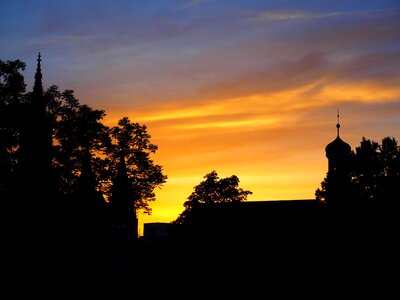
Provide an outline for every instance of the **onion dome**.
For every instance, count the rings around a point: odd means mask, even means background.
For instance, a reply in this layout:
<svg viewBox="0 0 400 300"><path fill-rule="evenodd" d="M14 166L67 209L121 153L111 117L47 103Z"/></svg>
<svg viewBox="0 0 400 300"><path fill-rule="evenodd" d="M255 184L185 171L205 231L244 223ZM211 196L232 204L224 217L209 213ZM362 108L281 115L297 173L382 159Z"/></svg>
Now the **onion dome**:
<svg viewBox="0 0 400 300"><path fill-rule="evenodd" d="M351 152L351 146L347 143L342 140L338 135L337 138L326 146L325 149L326 155L345 154L347 154Z"/></svg>
<svg viewBox="0 0 400 300"><path fill-rule="evenodd" d="M335 140L328 144L325 148L326 156L336 155L345 154L349 154L351 151L351 146L347 143L342 140L339 135L340 124L339 123L339 114L338 112L337 119L338 117L338 122L336 126L337 130L337 136Z"/></svg>

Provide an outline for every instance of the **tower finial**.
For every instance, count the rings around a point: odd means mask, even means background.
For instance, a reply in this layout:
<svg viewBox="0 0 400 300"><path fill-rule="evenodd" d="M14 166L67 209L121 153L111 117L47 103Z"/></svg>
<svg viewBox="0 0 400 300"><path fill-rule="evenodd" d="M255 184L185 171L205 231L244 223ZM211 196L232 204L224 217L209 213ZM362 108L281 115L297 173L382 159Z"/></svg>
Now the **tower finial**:
<svg viewBox="0 0 400 300"><path fill-rule="evenodd" d="M41 61L42 61L40 52L39 52L37 60L37 66L35 76L35 80L34 84L33 91L35 94L42 95L43 93L42 79L41 66Z"/></svg>
<svg viewBox="0 0 400 300"><path fill-rule="evenodd" d="M337 109L337 122L336 126L337 130L337 135L339 138L339 130L340 126L339 117L340 119L339 110L339 106Z"/></svg>

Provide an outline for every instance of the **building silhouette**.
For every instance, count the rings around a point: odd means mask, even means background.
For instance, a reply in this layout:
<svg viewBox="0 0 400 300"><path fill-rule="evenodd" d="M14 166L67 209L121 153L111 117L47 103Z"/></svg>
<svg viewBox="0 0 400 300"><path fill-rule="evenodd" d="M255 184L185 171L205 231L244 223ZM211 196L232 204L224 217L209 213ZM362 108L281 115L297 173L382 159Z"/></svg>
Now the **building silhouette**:
<svg viewBox="0 0 400 300"><path fill-rule="evenodd" d="M16 117L16 124L20 137L19 146L19 162L16 171L17 176L13 188L15 200L18 204L18 209L21 214L21 220L27 224L31 224L26 228L30 228L34 231L44 232L43 227L33 229L32 224L45 226L50 223L52 219L58 219L55 215L57 200L58 197L55 177L52 173L52 122L47 110L47 98L44 92L42 81L41 60L41 53L38 54L33 90L21 105L20 110Z"/></svg>
<svg viewBox="0 0 400 300"><path fill-rule="evenodd" d="M339 208L348 208L351 203L349 198L351 194L351 179L350 175L351 167L351 146L340 138L340 133L339 110L337 111L337 122L336 126L337 130L337 136L335 140L330 143L325 147L325 151L328 162L328 170L326 180L326 198L325 200L328 205Z"/></svg>
<svg viewBox="0 0 400 300"><path fill-rule="evenodd" d="M326 157L328 158L328 172L335 172L340 170L345 165L349 158L351 151L351 146L340 138L339 132L340 128L339 117L339 110L337 116L337 122L336 126L337 130L337 136L335 140L328 144L325 148Z"/></svg>
<svg viewBox="0 0 400 300"><path fill-rule="evenodd" d="M206 244L210 242L219 245L238 243L249 243L254 245L267 240L271 242L289 246L297 246L306 241L312 244L317 240L326 243L324 236L330 236L335 229L344 231L343 224L350 224L348 219L342 224L336 224L335 220L337 212L336 208L348 209L347 199L350 181L349 174L349 161L351 157L351 146L340 138L339 110L337 116L337 137L325 147L325 153L328 160L328 169L327 176L329 183L327 190L327 203L322 203L316 199L280 200L246 201L237 203L229 202L225 203L203 204L197 206L192 209L189 223L175 229L181 236L193 242L200 243L201 240ZM155 239L158 232L150 233L148 238L144 237L145 240Z"/></svg>

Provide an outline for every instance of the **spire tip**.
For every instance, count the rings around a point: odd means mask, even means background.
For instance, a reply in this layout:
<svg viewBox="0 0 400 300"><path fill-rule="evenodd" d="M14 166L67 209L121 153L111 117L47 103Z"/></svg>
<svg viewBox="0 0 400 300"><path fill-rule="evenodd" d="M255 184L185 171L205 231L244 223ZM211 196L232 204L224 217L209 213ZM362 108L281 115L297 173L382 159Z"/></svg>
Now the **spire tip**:
<svg viewBox="0 0 400 300"><path fill-rule="evenodd" d="M337 109L337 122L336 126L337 130L337 135L339 138L339 130L340 126L339 117L340 119L339 110L339 106Z"/></svg>

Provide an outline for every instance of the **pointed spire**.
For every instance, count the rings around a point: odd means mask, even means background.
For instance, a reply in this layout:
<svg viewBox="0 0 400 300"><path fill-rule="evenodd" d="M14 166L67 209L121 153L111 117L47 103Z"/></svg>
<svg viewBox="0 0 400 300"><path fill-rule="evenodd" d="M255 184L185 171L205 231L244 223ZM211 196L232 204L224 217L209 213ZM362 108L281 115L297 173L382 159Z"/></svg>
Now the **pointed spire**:
<svg viewBox="0 0 400 300"><path fill-rule="evenodd" d="M42 95L43 93L42 79L41 66L41 56L40 52L39 52L37 60L37 67L35 75L35 80L33 90L34 94L38 95Z"/></svg>
<svg viewBox="0 0 400 300"><path fill-rule="evenodd" d="M336 126L337 130L337 137L339 137L339 130L340 126L339 119L340 115L339 117L339 108L337 108L337 122Z"/></svg>

